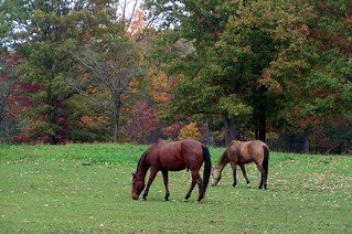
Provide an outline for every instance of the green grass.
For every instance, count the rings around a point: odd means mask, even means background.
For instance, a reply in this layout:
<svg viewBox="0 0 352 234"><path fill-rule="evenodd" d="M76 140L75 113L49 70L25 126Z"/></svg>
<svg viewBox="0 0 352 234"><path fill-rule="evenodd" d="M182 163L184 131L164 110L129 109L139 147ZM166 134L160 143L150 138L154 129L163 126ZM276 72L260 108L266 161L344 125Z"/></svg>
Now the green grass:
<svg viewBox="0 0 352 234"><path fill-rule="evenodd" d="M170 173L170 187L171 193L170 202L162 202L164 191L160 174L153 183L147 201L134 201L130 198L131 182L131 171L135 170L138 159L147 146L140 146L107 144L77 145L61 146L0 146L0 233L70 233L74 234L95 233L249 233L351 233L352 227L351 219L352 211L352 157L284 154L285 153L271 153L269 172L268 191L257 190L259 175L253 164L247 166L251 187L246 187L242 175L238 173L239 186L233 189L231 171L229 167L225 168L222 179L218 187L209 187L204 203L200 204L196 203L197 189L193 194L190 202L183 204L182 200L189 187L190 176L188 171ZM212 158L214 165L224 149L211 149Z"/></svg>

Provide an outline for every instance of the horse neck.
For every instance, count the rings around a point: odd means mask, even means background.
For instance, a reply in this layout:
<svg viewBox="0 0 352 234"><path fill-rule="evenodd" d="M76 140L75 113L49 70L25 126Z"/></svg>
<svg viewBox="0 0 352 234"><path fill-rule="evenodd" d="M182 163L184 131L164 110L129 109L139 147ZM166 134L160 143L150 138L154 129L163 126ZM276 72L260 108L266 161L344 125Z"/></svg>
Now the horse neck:
<svg viewBox="0 0 352 234"><path fill-rule="evenodd" d="M215 166L215 169L219 170L221 172L227 164L229 161L227 157L227 150L225 150L225 151L221 157L218 162Z"/></svg>
<svg viewBox="0 0 352 234"><path fill-rule="evenodd" d="M138 163L136 174L139 177L143 178L145 177L148 170L149 170L150 166L147 162L148 152L147 152L143 154L140 159Z"/></svg>

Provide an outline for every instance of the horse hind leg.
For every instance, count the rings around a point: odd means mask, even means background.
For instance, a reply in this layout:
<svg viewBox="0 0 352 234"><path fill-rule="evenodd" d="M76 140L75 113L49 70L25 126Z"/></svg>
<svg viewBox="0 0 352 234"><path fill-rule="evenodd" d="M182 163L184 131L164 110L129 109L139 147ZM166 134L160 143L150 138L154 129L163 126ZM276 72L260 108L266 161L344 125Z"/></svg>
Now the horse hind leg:
<svg viewBox="0 0 352 234"><path fill-rule="evenodd" d="M199 190L199 195L197 200L198 202L202 202L205 194L205 192L203 188L203 181L201 177L199 177L196 182L198 184Z"/></svg>
<svg viewBox="0 0 352 234"><path fill-rule="evenodd" d="M191 186L189 190L184 198L183 202L184 200L184 202L188 202L188 198L189 199L194 188L196 184L196 183L192 178Z"/></svg>
<svg viewBox="0 0 352 234"><path fill-rule="evenodd" d="M242 164L238 165L240 166L242 173L245 179L247 184L251 183L250 182L247 176L246 170L244 164Z"/></svg>
<svg viewBox="0 0 352 234"><path fill-rule="evenodd" d="M202 190L202 180L198 172L193 172L192 170L192 179L191 186L185 197L183 201L187 202L191 195L194 188L196 184L198 184L199 190L199 194L198 201L202 200L204 192Z"/></svg>
<svg viewBox="0 0 352 234"><path fill-rule="evenodd" d="M233 176L233 187L236 187L237 183L237 177L236 173L237 175L236 170L236 163L232 162L230 162L231 168L232 168Z"/></svg>
<svg viewBox="0 0 352 234"><path fill-rule="evenodd" d="M168 181L169 183L168 176L168 171L162 171L163 179L163 181L165 189L165 194L164 201L169 201L170 192L168 186Z"/></svg>
<svg viewBox="0 0 352 234"><path fill-rule="evenodd" d="M268 174L265 170L265 174L263 180L263 186L266 191L267 189L267 180Z"/></svg>
<svg viewBox="0 0 352 234"><path fill-rule="evenodd" d="M266 173L262 165L258 165L257 163L257 167L261 174L261 179L259 185L259 187L257 188L262 189L264 187L265 190L266 188L266 183L265 181Z"/></svg>

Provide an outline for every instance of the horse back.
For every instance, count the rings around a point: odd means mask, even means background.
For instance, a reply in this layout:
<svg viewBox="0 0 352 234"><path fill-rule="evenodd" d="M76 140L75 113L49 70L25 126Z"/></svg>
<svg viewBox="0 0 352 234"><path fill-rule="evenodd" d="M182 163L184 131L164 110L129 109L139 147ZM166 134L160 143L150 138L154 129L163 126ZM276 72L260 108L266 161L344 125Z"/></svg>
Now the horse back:
<svg viewBox="0 0 352 234"><path fill-rule="evenodd" d="M188 139L189 140L185 140L181 141L181 155L185 163L187 168L191 170L199 170L201 167L203 163L203 152L202 145L199 141Z"/></svg>
<svg viewBox="0 0 352 234"><path fill-rule="evenodd" d="M192 170L195 166L200 168L202 164L203 160L202 155L202 150L201 143L197 141L191 140L185 140L183 141L170 142L166 141L159 141L155 148L154 146L153 152L149 155L153 155L154 159L150 159L153 166L160 170L164 170L177 171L182 170L187 168ZM196 162L200 162L200 164Z"/></svg>
<svg viewBox="0 0 352 234"><path fill-rule="evenodd" d="M264 159L265 154L264 153L264 148L262 147L267 147L265 143L261 141L257 140L253 140L251 141L242 142L240 141L233 141L232 143L229 147L229 153L232 160L238 163L243 164L254 162L261 163Z"/></svg>
<svg viewBox="0 0 352 234"><path fill-rule="evenodd" d="M268 149L267 145L263 142L259 140L254 140L249 142L248 143L247 148L248 154L252 156L254 161L260 164L263 162L266 154L265 151L265 149Z"/></svg>

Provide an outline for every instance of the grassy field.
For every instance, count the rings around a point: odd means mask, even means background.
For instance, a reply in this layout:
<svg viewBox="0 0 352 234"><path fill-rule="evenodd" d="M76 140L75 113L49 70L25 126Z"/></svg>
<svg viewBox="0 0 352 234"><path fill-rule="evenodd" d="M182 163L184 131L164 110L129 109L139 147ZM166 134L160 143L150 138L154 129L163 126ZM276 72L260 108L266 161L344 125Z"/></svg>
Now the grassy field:
<svg viewBox="0 0 352 234"><path fill-rule="evenodd" d="M197 189L193 194L189 203L181 202L189 186L190 176L188 171L170 173L170 187L171 193L170 202L162 202L164 191L160 174L152 185L147 201L134 201L130 198L131 182L131 171L135 170L138 159L147 146L141 146L105 144L89 145L90 144L60 146L0 146L0 233L34 233L38 234L51 233L73 234L94 233L164 233L333 233L352 233L352 157L286 154L271 152L269 170L268 191L258 191L259 174L253 165L247 166L251 187L246 187L242 174L238 173L239 187L232 188L231 171L229 167L225 168L223 178L218 187L209 187L204 203L200 204L196 203ZM211 149L213 165L224 149Z"/></svg>

